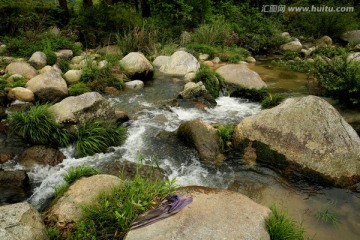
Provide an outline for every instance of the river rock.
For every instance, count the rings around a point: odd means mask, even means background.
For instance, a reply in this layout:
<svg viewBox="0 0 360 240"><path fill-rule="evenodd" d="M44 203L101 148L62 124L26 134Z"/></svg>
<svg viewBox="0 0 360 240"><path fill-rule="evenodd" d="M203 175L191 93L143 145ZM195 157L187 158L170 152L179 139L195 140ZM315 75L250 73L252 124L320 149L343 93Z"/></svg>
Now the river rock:
<svg viewBox="0 0 360 240"><path fill-rule="evenodd" d="M26 88L32 91L39 100L43 102L57 102L59 101L68 95L68 90L66 82L57 71L53 70L52 71L46 72L35 77L29 80L26 84Z"/></svg>
<svg viewBox="0 0 360 240"><path fill-rule="evenodd" d="M316 46L318 47L331 46L333 42L331 38L328 36L324 36L322 37L316 41Z"/></svg>
<svg viewBox="0 0 360 240"><path fill-rule="evenodd" d="M242 64L230 64L219 67L216 71L218 73L223 77L226 84L228 84L236 86L237 88L256 89L258 90L262 88L266 88L267 86L266 84L256 72L249 69L246 65Z"/></svg>
<svg viewBox="0 0 360 240"><path fill-rule="evenodd" d="M301 43L299 42L301 41L296 40L294 41L292 41L288 43L281 45L280 48L282 51L287 51L300 52L303 47Z"/></svg>
<svg viewBox="0 0 360 240"><path fill-rule="evenodd" d="M246 58L246 62L251 63L255 63L256 61L256 59L254 57L250 56L249 56Z"/></svg>
<svg viewBox="0 0 360 240"><path fill-rule="evenodd" d="M138 90L143 88L144 86L144 82L140 80L132 80L134 81L125 82L124 85L125 83L125 88L127 89L134 90Z"/></svg>
<svg viewBox="0 0 360 240"><path fill-rule="evenodd" d="M185 83L190 82L194 80L196 76L196 73L192 72L185 74L184 79L184 81L187 82Z"/></svg>
<svg viewBox="0 0 360 240"><path fill-rule="evenodd" d="M27 80L32 78L36 76L37 74L37 72L35 68L34 68L28 63L21 61L16 61L18 62L13 62L8 65L5 69L5 73L14 74L19 74L23 76Z"/></svg>
<svg viewBox="0 0 360 240"><path fill-rule="evenodd" d="M214 239L270 240L270 237L266 229L266 220L270 213L270 209L256 203L247 197L239 193L226 190L201 187L186 187L176 190L181 194L192 197L193 201L179 212L172 216L147 226L130 231L125 238L125 240L168 240L201 239L203 240Z"/></svg>
<svg viewBox="0 0 360 240"><path fill-rule="evenodd" d="M103 60L98 63L98 67L99 69L103 69L109 66L109 62L107 60Z"/></svg>
<svg viewBox="0 0 360 240"><path fill-rule="evenodd" d="M153 65L159 68L162 66L167 64L170 60L170 56L158 56L158 58L157 56L153 62Z"/></svg>
<svg viewBox="0 0 360 240"><path fill-rule="evenodd" d="M348 56L347 61L350 62L354 61L359 62L360 60L360 52L353 52L355 53L350 53Z"/></svg>
<svg viewBox="0 0 360 240"><path fill-rule="evenodd" d="M30 90L26 88L22 87L17 87L10 89L7 95L10 100L17 100L25 102L33 102L34 100L34 93Z"/></svg>
<svg viewBox="0 0 360 240"><path fill-rule="evenodd" d="M295 166L298 170L313 176L320 177L328 183L333 183L338 186L345 187L356 183L360 181L360 139L353 128L349 125L331 105L321 98L313 96L306 96L308 97L289 98L279 105L271 109L262 111L241 121L236 127L233 136L233 142L236 147L240 143L246 143L248 139L256 151L258 160L275 164L279 162L289 164ZM266 149L270 147L270 151Z"/></svg>
<svg viewBox="0 0 360 240"><path fill-rule="evenodd" d="M48 109L52 114L55 120L60 123L65 123L76 124L84 122L88 120L93 120L111 122L116 122L115 110L105 98L100 94L96 92L88 92L81 95L68 97L60 102L55 104Z"/></svg>
<svg viewBox="0 0 360 240"><path fill-rule="evenodd" d="M221 60L220 59L219 57L214 57L213 61L212 59L211 61L215 64L213 65L219 64Z"/></svg>
<svg viewBox="0 0 360 240"><path fill-rule="evenodd" d="M66 49L62 49L64 50L60 50L56 52L55 51L55 55L56 55L58 59L69 59L73 58L73 54L74 55L72 50Z"/></svg>
<svg viewBox="0 0 360 240"><path fill-rule="evenodd" d="M48 213L48 216L51 220L52 218L57 219L57 226L61 228L64 227L64 228L73 223L79 221L81 214L81 206L85 204L89 204L93 202L101 192L108 191L115 187L119 187L123 185L123 182L117 177L110 175L100 174L102 175L96 175L89 177L80 179L73 183L60 199L58 200L54 206L52 206Z"/></svg>
<svg viewBox="0 0 360 240"><path fill-rule="evenodd" d="M152 78L154 69L152 65L151 64L142 53L138 52L132 52L128 54L123 58L123 59L119 61L120 65L124 70L129 77L133 79L136 78L143 80L147 80Z"/></svg>
<svg viewBox="0 0 360 240"><path fill-rule="evenodd" d="M206 60L208 61L204 61L204 64L212 68L213 66L214 68L214 63L212 61ZM189 72L188 74L190 74ZM186 75L185 74L185 76L186 76Z"/></svg>
<svg viewBox="0 0 360 240"><path fill-rule="evenodd" d="M184 122L180 125L177 131L177 136L185 142L188 145L195 148L198 152L201 158L207 162L216 163L221 163L224 159L224 155L222 155L220 151L219 136L218 131L213 127L209 124L204 122L201 120L193 120Z"/></svg>
<svg viewBox="0 0 360 240"><path fill-rule="evenodd" d="M76 64L80 64L80 63L84 58L84 56L76 56L71 59L71 63Z"/></svg>
<svg viewBox="0 0 360 240"><path fill-rule="evenodd" d="M360 30L353 30L351 31L345 32L345 33L341 35L341 39L347 42L358 43L360 43Z"/></svg>
<svg viewBox="0 0 360 240"><path fill-rule="evenodd" d="M25 79L24 78L22 75L18 74L13 74L7 78L7 81L11 83L12 83L17 80L21 79Z"/></svg>
<svg viewBox="0 0 360 240"><path fill-rule="evenodd" d="M31 204L24 202L4 206L0 206L0 239L5 240L47 240L49 239L46 228L42 220L41 216L34 208Z"/></svg>
<svg viewBox="0 0 360 240"><path fill-rule="evenodd" d="M199 63L195 57L189 53L184 51L176 51L175 53L171 55L170 60L168 63L160 67L160 71L164 73L173 75L182 76L190 72L197 72L200 67Z"/></svg>
<svg viewBox="0 0 360 240"><path fill-rule="evenodd" d="M38 146L33 146L25 150L21 155L19 159L19 163L25 167L27 169L31 169L31 167L35 164L47 165L54 166L62 162L65 158L64 154L60 151L49 146L37 145Z"/></svg>
<svg viewBox="0 0 360 240"><path fill-rule="evenodd" d="M121 55L122 53L122 52L119 46L115 45L110 45L106 46L98 50L98 53L106 55Z"/></svg>
<svg viewBox="0 0 360 240"><path fill-rule="evenodd" d="M184 87L184 90L179 94L181 98L192 101L204 103L206 107L214 107L217 105L216 101L213 96L209 93L201 81L197 83L191 82L186 83Z"/></svg>
<svg viewBox="0 0 360 240"><path fill-rule="evenodd" d="M67 83L70 84L75 83L79 81L80 81L82 74L82 70L68 70L64 75L64 77Z"/></svg>
<svg viewBox="0 0 360 240"><path fill-rule="evenodd" d="M2 151L0 153L0 164L2 164L8 161L9 161L14 158L14 154L12 152ZM1 113L0 115L1 117Z"/></svg>
<svg viewBox="0 0 360 240"><path fill-rule="evenodd" d="M45 66L39 70L39 74L40 74L51 71L55 70L52 66L48 65Z"/></svg>
<svg viewBox="0 0 360 240"><path fill-rule="evenodd" d="M127 112L122 111L118 110L115 110L116 122L118 123L122 123L126 122L130 120L130 118Z"/></svg>
<svg viewBox="0 0 360 240"><path fill-rule="evenodd" d="M42 51L38 51L33 53L29 60L29 62L34 68L39 69L44 68L42 67L46 66L47 61L47 57L46 57L45 53L41 52Z"/></svg>
<svg viewBox="0 0 360 240"><path fill-rule="evenodd" d="M28 188L30 183L29 180L29 178L27 174L24 170L18 170L10 171L4 170L0 168L0 186L3 187L17 187Z"/></svg>

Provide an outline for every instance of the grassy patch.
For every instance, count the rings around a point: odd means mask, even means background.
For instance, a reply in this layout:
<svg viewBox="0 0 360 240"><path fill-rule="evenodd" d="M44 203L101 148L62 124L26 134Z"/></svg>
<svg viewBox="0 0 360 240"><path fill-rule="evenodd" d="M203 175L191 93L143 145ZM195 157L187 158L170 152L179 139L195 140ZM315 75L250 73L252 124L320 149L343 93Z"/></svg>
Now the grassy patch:
<svg viewBox="0 0 360 240"><path fill-rule="evenodd" d="M75 143L75 148L77 157L81 157L94 155L96 153L105 152L111 146L115 146L121 144L125 140L126 136L126 130L125 128L113 125L105 127L100 124L101 123L95 122L85 122L79 126L76 144Z"/></svg>
<svg viewBox="0 0 360 240"><path fill-rule="evenodd" d="M88 177L99 174L99 172L95 169L90 167L84 166L77 166L76 168L72 167L67 170L68 173L67 174L64 178L64 179L69 185L76 181L77 180L83 177Z"/></svg>
<svg viewBox="0 0 360 240"><path fill-rule="evenodd" d="M87 92L90 92L91 90L85 83L81 82L76 82L78 83L71 84L68 90L70 96L77 96Z"/></svg>
<svg viewBox="0 0 360 240"><path fill-rule="evenodd" d="M267 95L268 97L268 89L266 88L256 89L240 88L237 86L235 86L235 87L230 84L227 84L227 86L230 90L229 89L228 94L232 97L239 97L249 99L253 101L261 101L266 98Z"/></svg>
<svg viewBox="0 0 360 240"><path fill-rule="evenodd" d="M335 225L339 223L340 223L339 216L339 215L336 210L336 203L337 202L333 201L331 202L330 202L315 213L315 215L318 221L324 224L328 224Z"/></svg>
<svg viewBox="0 0 360 240"><path fill-rule="evenodd" d="M232 125L224 125L217 128L219 134L219 138L220 148L222 152L226 151L226 150L231 148L231 140L232 134L234 130L234 126Z"/></svg>
<svg viewBox="0 0 360 240"><path fill-rule="evenodd" d="M199 54L199 53L208 54L210 58L212 58L218 54L218 50L214 47L206 44L192 43L186 46L187 49L191 50L191 51L196 53Z"/></svg>
<svg viewBox="0 0 360 240"><path fill-rule="evenodd" d="M275 206L271 207L272 212L269 218L268 220L267 218L266 224L271 240L300 240L304 239L305 230L304 229L301 224L296 223L287 213L280 210Z"/></svg>
<svg viewBox="0 0 360 240"><path fill-rule="evenodd" d="M279 94L273 94L275 95L269 94L263 101L262 99L261 105L263 109L266 109L274 107L280 104L285 98L283 95Z"/></svg>
<svg viewBox="0 0 360 240"><path fill-rule="evenodd" d="M202 64L193 81L196 82L202 82L210 94L215 98L219 97L219 93L221 88L221 79L218 78L219 75L217 74L211 69L207 66L203 64Z"/></svg>
<svg viewBox="0 0 360 240"><path fill-rule="evenodd" d="M7 74L0 78L0 94L5 94L5 88L11 88L20 87L24 87L26 83L25 79L22 77L16 78L18 77L13 78L12 82L7 79L10 75Z"/></svg>
<svg viewBox="0 0 360 240"><path fill-rule="evenodd" d="M248 56L250 56L250 52L247 50L243 48L235 46L230 46L232 47L226 47L222 48L222 50L220 56L221 61L233 63L237 63L241 61L245 61Z"/></svg>

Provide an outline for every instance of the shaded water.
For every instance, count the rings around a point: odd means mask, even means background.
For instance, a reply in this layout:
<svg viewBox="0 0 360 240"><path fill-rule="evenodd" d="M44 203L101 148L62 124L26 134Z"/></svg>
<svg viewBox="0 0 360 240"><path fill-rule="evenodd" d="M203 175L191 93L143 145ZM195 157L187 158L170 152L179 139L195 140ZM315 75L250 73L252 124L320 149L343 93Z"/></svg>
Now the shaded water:
<svg viewBox="0 0 360 240"><path fill-rule="evenodd" d="M163 103L176 97L184 84L181 80L162 76L156 76L156 80L147 83L145 88L136 92L124 92L120 96L108 98L116 108L129 112L131 120L128 124L129 136L124 145L114 148L112 152L79 159L73 159L73 146L63 150L67 158L64 162L54 167L35 167L29 174L32 181L37 187L29 200L36 208L41 208L53 194L55 187L62 183L67 169L72 166L84 165L98 167L106 163L126 160L136 162L139 152L145 159L145 163L152 164L157 163L166 171L170 178L175 178L180 186L197 185L230 189L243 193L259 203L270 207L273 204L277 204L287 209L290 215L298 221L302 221L309 237L313 239L357 239L360 234L360 194L343 189L322 187L307 181L294 173L287 173L286 177L273 169L262 165L248 165L235 153L230 155L223 165L219 166L208 165L200 161L195 150L187 147L172 134L184 120L199 119L212 123L235 124L245 117L260 111L259 104L240 99L225 97L217 98L218 106L213 109L207 109L203 110L186 106L161 107ZM340 223L335 226L327 225L318 222L315 215L318 210L327 206L331 202L335 202ZM280 81L276 83L277 73L269 73L273 78L265 79L267 83L280 91L283 87ZM297 83L290 88L296 93L297 86L303 86L305 78L301 78L301 84ZM266 74L266 66L257 66L260 75ZM291 81L291 77L287 75L286 81ZM299 75L292 75L296 81ZM11 167L22 168L18 164ZM272 86L268 83L274 81Z"/></svg>

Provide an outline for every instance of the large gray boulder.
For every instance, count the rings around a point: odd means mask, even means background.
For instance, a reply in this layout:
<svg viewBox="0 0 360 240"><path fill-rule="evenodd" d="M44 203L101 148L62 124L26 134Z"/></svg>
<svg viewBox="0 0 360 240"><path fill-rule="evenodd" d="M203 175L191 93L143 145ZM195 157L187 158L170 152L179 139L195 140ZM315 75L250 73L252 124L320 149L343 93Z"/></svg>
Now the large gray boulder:
<svg viewBox="0 0 360 240"><path fill-rule="evenodd" d="M28 63L20 61L16 62L13 62L8 65L5 69L5 73L14 74L19 74L23 76L24 78L28 80L36 76L37 74L37 72L35 68L33 67Z"/></svg>
<svg viewBox="0 0 360 240"><path fill-rule="evenodd" d="M294 41L292 41L288 43L286 43L280 46L280 49L283 51L287 51L300 52L303 47L300 41L296 40Z"/></svg>
<svg viewBox="0 0 360 240"><path fill-rule="evenodd" d="M195 148L198 152L202 160L213 163L221 163L225 158L223 154L221 154L220 150L219 135L217 130L209 124L204 122L201 120L193 120L182 123L177 130L177 136L185 142L188 145Z"/></svg>
<svg viewBox="0 0 360 240"><path fill-rule="evenodd" d="M196 72L200 69L200 65L198 61L194 56L187 52L183 51L176 51L175 53L171 55L169 62L167 62L167 64L161 66L160 69L161 72L168 74L180 76L183 76L190 72Z"/></svg>
<svg viewBox="0 0 360 240"><path fill-rule="evenodd" d="M169 62L171 57L169 56L158 56L158 58L157 56L153 62L153 65L160 68L161 66L165 65Z"/></svg>
<svg viewBox="0 0 360 240"><path fill-rule="evenodd" d="M46 66L47 61L47 57L46 57L45 53L41 52L42 51L38 51L33 53L29 60L29 62L34 68L39 69L40 69Z"/></svg>
<svg viewBox="0 0 360 240"><path fill-rule="evenodd" d="M341 35L341 39L347 42L358 43L360 43L360 30L353 30L351 31L345 32L345 33Z"/></svg>
<svg viewBox="0 0 360 240"><path fill-rule="evenodd" d="M31 167L35 164L47 165L54 166L62 162L65 158L64 154L60 151L49 146L37 145L38 146L33 146L27 149L20 155L19 159L19 163L25 167L27 169L31 169Z"/></svg>
<svg viewBox="0 0 360 240"><path fill-rule="evenodd" d="M43 222L40 214L29 204L24 202L25 203L18 203L10 205L0 206L0 239L5 240L47 240L49 239L46 228Z"/></svg>
<svg viewBox="0 0 360 240"><path fill-rule="evenodd" d="M138 52L132 52L128 54L123 58L123 59L119 61L120 65L124 70L126 72L127 76L134 79L135 78L143 80L147 80L152 78L154 69L150 62L147 59L142 53Z"/></svg>
<svg viewBox="0 0 360 240"><path fill-rule="evenodd" d="M27 82L25 87L33 92L38 99L43 102L57 102L61 100L68 95L68 90L66 82L57 71L53 70L41 74L31 79Z"/></svg>
<svg viewBox="0 0 360 240"><path fill-rule="evenodd" d="M338 186L349 186L360 181L360 139L355 131L341 116L331 105L321 98L313 96L293 98L288 99L278 106L268 110L264 110L252 116L243 119L236 127L233 136L233 140L234 146L251 147L256 148L257 160L273 163L286 163L294 167L298 170L313 176L319 177L329 183L333 183Z"/></svg>
<svg viewBox="0 0 360 240"><path fill-rule="evenodd" d="M244 64L229 64L221 67L216 70L216 72L220 74L224 79L225 83L228 84L233 85L239 88L252 89L256 89L258 90L262 88L266 88L267 86L266 84L256 72L251 70Z"/></svg>
<svg viewBox="0 0 360 240"><path fill-rule="evenodd" d="M110 122L116 122L115 110L105 98L100 94L96 92L88 92L81 95L77 96L68 97L60 102L55 104L48 109L52 114L55 120L60 123L78 124L90 120L96 120Z"/></svg>
<svg viewBox="0 0 360 240"><path fill-rule="evenodd" d="M96 175L78 180L70 186L68 190L64 194L51 208L48 212L48 217L53 218L57 220L57 226L61 228L66 227L70 224L72 224L80 220L81 214L81 206L92 203L95 201L99 194L106 191L110 191L112 188L122 186L123 182L117 177L110 175L106 175L102 174L100 175Z"/></svg>
<svg viewBox="0 0 360 240"><path fill-rule="evenodd" d="M266 225L265 221L268 217L270 213L270 209L256 203L247 197L239 193L226 190L201 187L186 187L178 190L178 192L187 196L192 197L193 201L178 213L170 217L154 223L150 225L130 231L125 238L125 240L185 240L196 240L222 239L263 240L269 240L270 237L266 229Z"/></svg>

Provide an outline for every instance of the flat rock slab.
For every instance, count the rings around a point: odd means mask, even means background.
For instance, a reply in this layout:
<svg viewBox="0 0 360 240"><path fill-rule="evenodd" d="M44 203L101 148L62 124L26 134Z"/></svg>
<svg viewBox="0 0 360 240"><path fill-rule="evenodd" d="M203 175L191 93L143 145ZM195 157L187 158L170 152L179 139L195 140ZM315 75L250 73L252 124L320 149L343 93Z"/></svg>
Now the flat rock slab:
<svg viewBox="0 0 360 240"><path fill-rule="evenodd" d="M185 187L178 190L179 193L193 198L193 202L188 205L177 214L148 226L130 231L126 237L125 240L199 240L220 240L239 240L266 240L270 239L266 229L265 220L269 215L270 209L254 202L247 197L239 193L220 189L214 189L203 187Z"/></svg>

